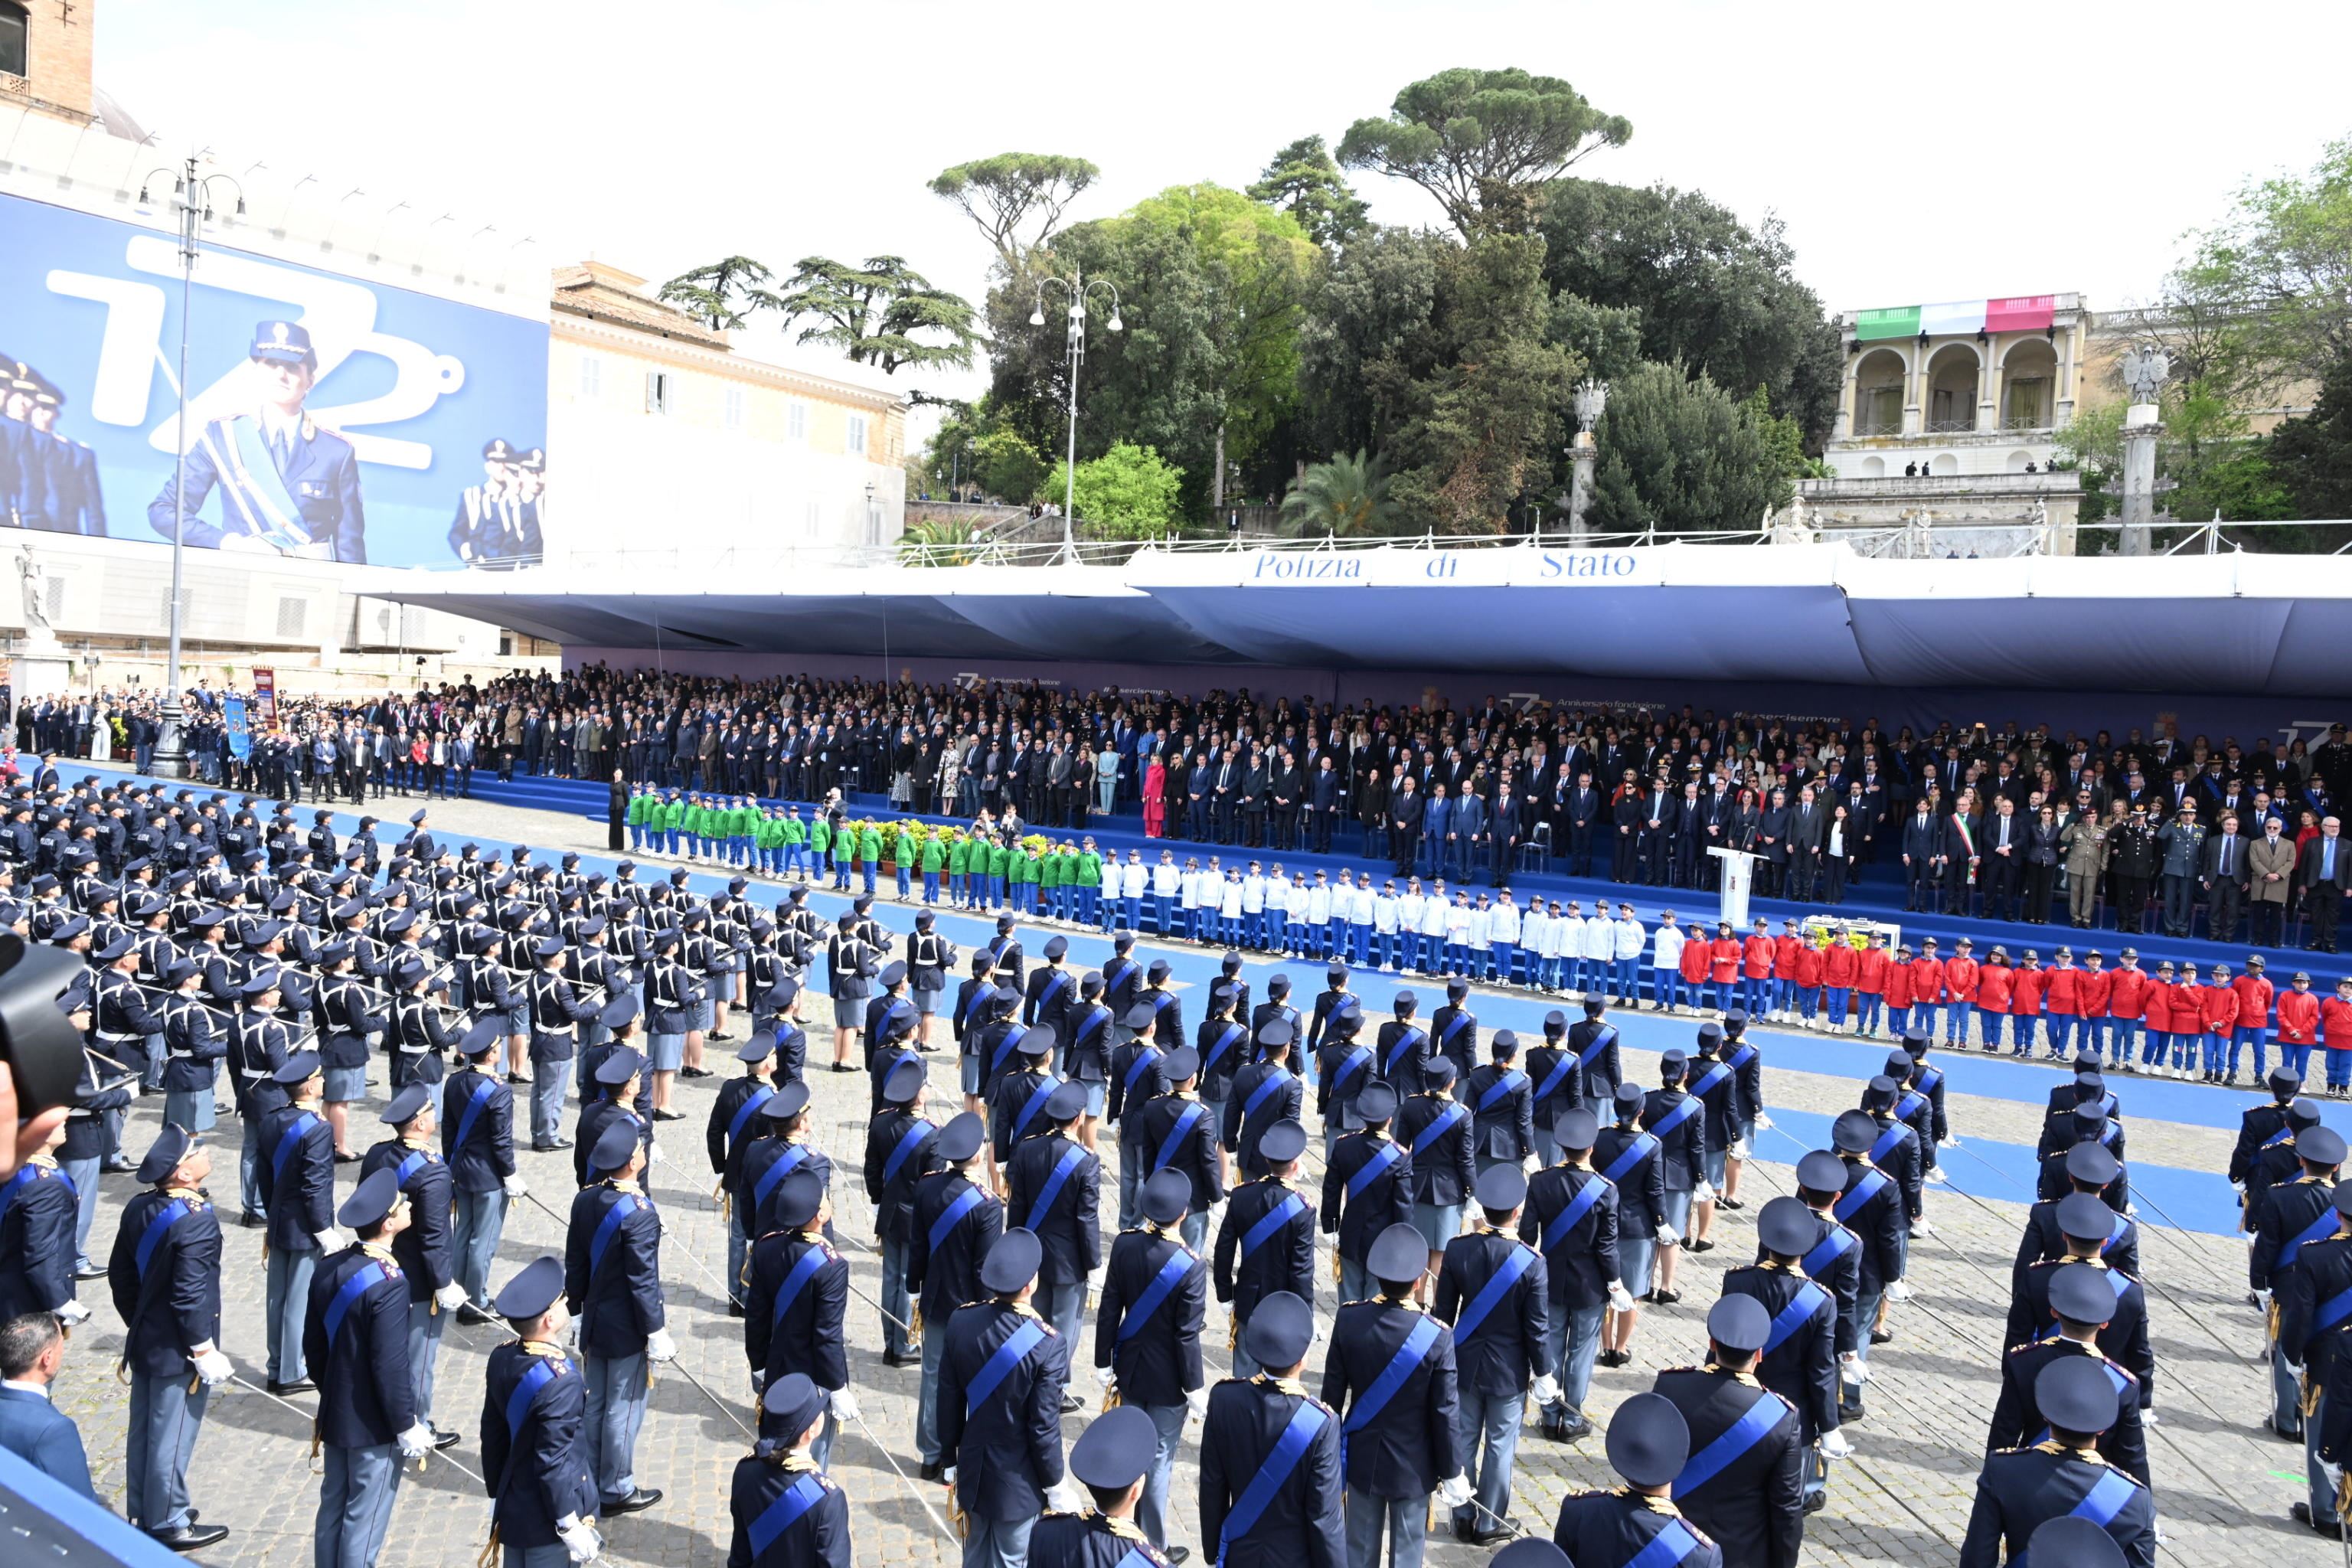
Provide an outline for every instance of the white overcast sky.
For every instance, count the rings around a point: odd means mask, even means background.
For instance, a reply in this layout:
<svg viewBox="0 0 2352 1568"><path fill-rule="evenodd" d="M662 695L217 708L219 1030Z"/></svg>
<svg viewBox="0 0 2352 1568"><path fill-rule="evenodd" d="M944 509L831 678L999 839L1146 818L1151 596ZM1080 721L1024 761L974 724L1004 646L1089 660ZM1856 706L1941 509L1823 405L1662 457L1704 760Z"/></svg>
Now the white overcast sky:
<svg viewBox="0 0 2352 1568"><path fill-rule="evenodd" d="M1776 211L1786 223L1800 273L1834 310L2079 289L2097 307L2148 296L2187 228L2213 217L2247 176L2309 165L2325 141L2352 133L2352 100L2342 89L2352 3L2294 0L2239 11L2171 1L1989 6L1691 0L1453 0L1108 5L572 0L99 0L97 79L173 151L210 144L232 170L257 160L536 236L551 264L590 254L656 280L730 252L787 269L800 256L900 254L940 284L977 298L988 254L975 231L923 185L942 166L1008 149L1083 154L1104 170L1076 214L1104 216L1164 186L1198 180L1245 185L1275 149L1308 132L1335 142L1354 118L1382 113L1400 85L1445 66L1518 67L1560 77L1635 128L1629 147L1591 156L1579 171L1611 181L1699 188L1752 222ZM1435 205L1412 186L1357 177L1382 221L1435 222ZM925 381L933 390L973 392L977 376Z"/></svg>

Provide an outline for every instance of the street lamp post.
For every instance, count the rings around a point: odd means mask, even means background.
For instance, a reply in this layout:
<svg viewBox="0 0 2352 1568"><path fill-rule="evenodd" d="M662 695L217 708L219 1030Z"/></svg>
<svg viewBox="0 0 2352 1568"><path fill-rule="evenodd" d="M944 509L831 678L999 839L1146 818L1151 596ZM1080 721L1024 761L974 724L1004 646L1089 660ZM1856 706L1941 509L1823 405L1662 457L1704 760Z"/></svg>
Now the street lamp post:
<svg viewBox="0 0 2352 1568"><path fill-rule="evenodd" d="M1107 289L1110 295L1111 314L1107 326L1114 333L1123 331L1117 287L1105 279L1085 280L1082 269L1075 269L1070 279L1049 276L1037 284L1035 302L1029 322L1033 327L1044 326L1043 295L1048 286L1061 286L1068 300L1066 347L1067 364L1067 440L1066 457L1066 499L1063 520L1063 557L1075 560L1075 451L1078 377L1084 355L1087 300L1093 289Z"/></svg>
<svg viewBox="0 0 2352 1568"><path fill-rule="evenodd" d="M235 212L241 216L247 208L240 183L226 174L199 174L199 157L191 154L176 173L165 166L150 172L140 191L141 203L149 201L148 184L171 173L178 215L184 295L179 327L172 574L166 676L152 768L159 777L185 776L184 714L181 705L184 528L186 429L190 402L188 361L194 269L198 260L203 226L214 220L213 190L217 184L235 192Z"/></svg>

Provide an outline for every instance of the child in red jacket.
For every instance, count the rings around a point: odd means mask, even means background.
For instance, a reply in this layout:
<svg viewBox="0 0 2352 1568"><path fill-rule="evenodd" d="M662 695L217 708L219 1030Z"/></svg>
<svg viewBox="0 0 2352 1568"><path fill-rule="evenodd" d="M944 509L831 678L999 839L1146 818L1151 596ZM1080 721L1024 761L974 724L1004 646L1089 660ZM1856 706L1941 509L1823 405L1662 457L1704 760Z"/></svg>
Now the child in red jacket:
<svg viewBox="0 0 2352 1568"><path fill-rule="evenodd" d="M1815 1025L1818 1019L1824 961L1822 950L1807 942L1800 942L1792 964L1796 1010L1801 1021L1808 1026Z"/></svg>
<svg viewBox="0 0 2352 1568"><path fill-rule="evenodd" d="M1857 1000L1856 1030L1862 1035L1874 1037L1878 1034L1893 959L1886 948L1884 933L1873 932L1867 948L1858 955L1856 985Z"/></svg>
<svg viewBox="0 0 2352 1568"><path fill-rule="evenodd" d="M1900 944L1895 956L1886 971L1885 997L1887 1013L1887 1026L1890 1037L1900 1041L1908 1032L1914 998L1914 950L1908 942Z"/></svg>
<svg viewBox="0 0 2352 1568"><path fill-rule="evenodd" d="M2275 1003L2282 1064L2299 1079L2307 1079L2310 1054L2317 1040L2322 999L2311 990L2309 973L2298 971L2294 976L2289 990L2277 994Z"/></svg>
<svg viewBox="0 0 2352 1568"><path fill-rule="evenodd" d="M2156 978L2150 984L2145 1005L2145 1017L2149 1038L2149 1049L2156 1051L2161 1077L2187 1077L2190 1069L2189 1063L2195 1053L2194 1032L2201 1026L2201 1019L2197 1019L2193 995L2186 994L2171 961L2158 963ZM2182 1027L2185 1007L2189 1023L2186 1033Z"/></svg>
<svg viewBox="0 0 2352 1568"><path fill-rule="evenodd" d="M2269 1037L2269 1019L2275 989L2264 973L2264 960L2258 954L2251 954L2246 961L2245 972L2231 983L2237 998L2237 1016L2230 1045L2230 1071L2234 1078L2242 1047L2252 1046L2253 1081L2260 1085L2266 1078L2266 1058Z"/></svg>
<svg viewBox="0 0 2352 1568"><path fill-rule="evenodd" d="M1975 985L1982 1050L1989 1053L1998 1052L2013 996L2014 972L2010 967L2006 948L1996 944L1979 966Z"/></svg>
<svg viewBox="0 0 2352 1568"><path fill-rule="evenodd" d="M2319 1032L2326 1052L2326 1070L2329 1096L2341 1100L2352 1096L2352 975L2338 980L2335 996L2323 1001L2319 1006Z"/></svg>
<svg viewBox="0 0 2352 1568"><path fill-rule="evenodd" d="M1824 988L1829 1026L1832 1032L1846 1033L1853 988L1859 974L1860 953L1842 937L1833 941L1823 953L1822 984Z"/></svg>
<svg viewBox="0 0 2352 1568"><path fill-rule="evenodd" d="M2234 1074L2234 1063L2227 1063L2228 1047L2236 1026L2240 1009L2239 997L2231 984L2231 971L2226 964L2213 965L2210 984L2196 990L2196 1001L2203 1032L2203 1081L2215 1083L2227 1082Z"/></svg>
<svg viewBox="0 0 2352 1568"><path fill-rule="evenodd" d="M2037 1020L2042 1011L2042 1001L2048 976L2041 967L2038 951L2029 949L2024 952L2022 964L2012 975L2011 1015L2011 1056L2029 1057L2032 1054Z"/></svg>

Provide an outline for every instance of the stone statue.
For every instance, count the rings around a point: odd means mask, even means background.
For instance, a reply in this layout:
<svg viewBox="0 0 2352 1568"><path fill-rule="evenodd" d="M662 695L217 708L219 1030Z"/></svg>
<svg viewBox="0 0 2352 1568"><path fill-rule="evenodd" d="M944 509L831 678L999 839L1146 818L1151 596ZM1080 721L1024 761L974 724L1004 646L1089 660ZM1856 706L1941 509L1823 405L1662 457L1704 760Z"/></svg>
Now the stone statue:
<svg viewBox="0 0 2352 1568"><path fill-rule="evenodd" d="M47 608L46 570L36 556L30 543L20 545L17 566L23 599L23 608L27 631L37 635L48 633L52 629Z"/></svg>
<svg viewBox="0 0 2352 1568"><path fill-rule="evenodd" d="M2129 350L2121 356L2119 365L2121 377L2135 404L2154 404L2169 373L2169 357L2160 346L2146 344Z"/></svg>

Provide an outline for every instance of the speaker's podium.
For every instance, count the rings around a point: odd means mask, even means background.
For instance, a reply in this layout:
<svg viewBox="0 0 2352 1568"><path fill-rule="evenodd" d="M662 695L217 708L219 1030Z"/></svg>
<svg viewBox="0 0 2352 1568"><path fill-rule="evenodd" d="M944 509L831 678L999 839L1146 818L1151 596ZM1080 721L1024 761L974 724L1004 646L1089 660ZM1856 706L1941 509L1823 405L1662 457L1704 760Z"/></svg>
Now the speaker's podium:
<svg viewBox="0 0 2352 1568"><path fill-rule="evenodd" d="M1736 932L1745 931L1748 922L1749 900L1754 864L1762 858L1753 853L1715 846L1706 852L1720 861L1718 920L1729 924Z"/></svg>

